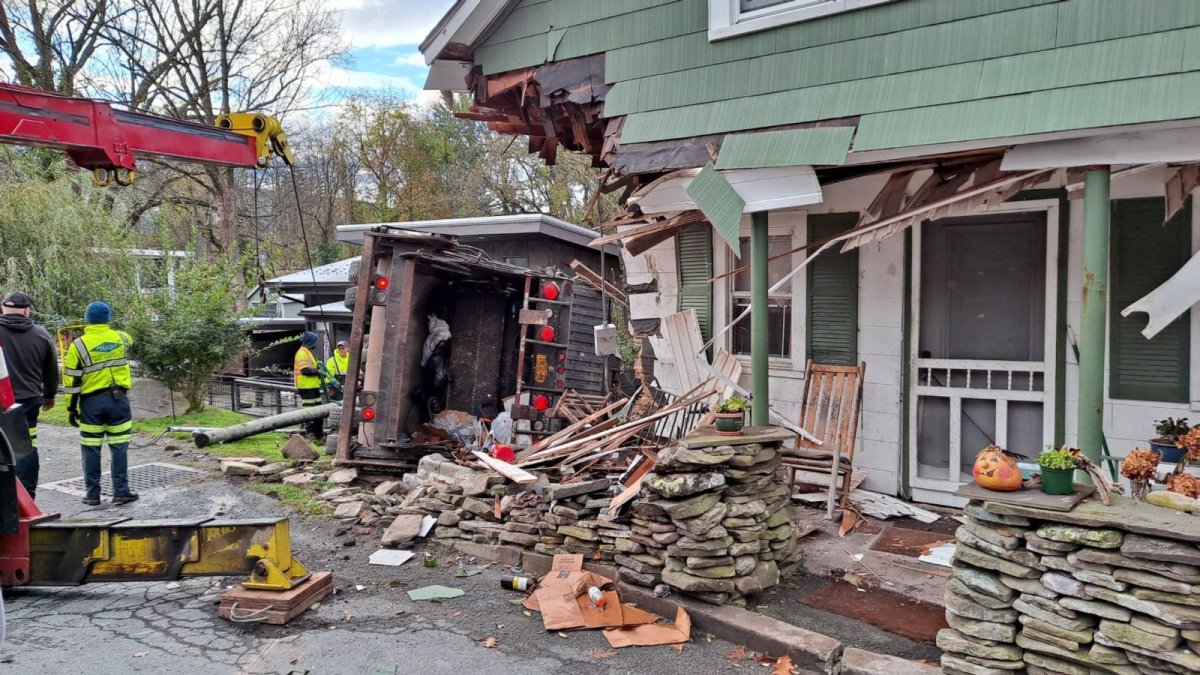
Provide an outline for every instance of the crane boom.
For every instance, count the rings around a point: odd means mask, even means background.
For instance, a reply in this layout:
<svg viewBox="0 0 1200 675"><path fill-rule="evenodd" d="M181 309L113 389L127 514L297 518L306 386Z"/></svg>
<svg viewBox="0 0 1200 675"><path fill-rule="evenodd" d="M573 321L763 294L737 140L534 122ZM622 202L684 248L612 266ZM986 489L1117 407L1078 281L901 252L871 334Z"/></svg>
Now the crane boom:
<svg viewBox="0 0 1200 675"><path fill-rule="evenodd" d="M115 176L120 183L126 183L131 172L137 171L136 157L153 156L230 167L264 167L275 154L291 165L293 156L277 119L257 113L238 113L218 118L216 127L152 114L115 109L105 101L65 96L0 82L0 143L38 146L64 151L77 166L91 170L99 183L106 184L110 176Z"/></svg>

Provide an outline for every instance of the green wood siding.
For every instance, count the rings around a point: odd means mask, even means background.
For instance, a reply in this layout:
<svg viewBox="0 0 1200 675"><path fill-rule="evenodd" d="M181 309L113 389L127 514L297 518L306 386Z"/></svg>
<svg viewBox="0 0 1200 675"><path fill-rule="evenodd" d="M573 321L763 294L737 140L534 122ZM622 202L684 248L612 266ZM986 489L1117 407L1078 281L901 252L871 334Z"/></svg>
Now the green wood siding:
<svg viewBox="0 0 1200 675"><path fill-rule="evenodd" d="M613 86L606 99L606 117L627 116L621 140L625 145L861 116L853 152L1200 117L1200 0L903 0L709 43L707 0L526 0L476 49L475 60L489 74L597 53L606 54L606 78Z"/></svg>
<svg viewBox="0 0 1200 675"><path fill-rule="evenodd" d="M1149 341L1139 332L1146 326L1146 315L1138 312L1122 318L1121 310L1161 285L1186 263L1191 253L1191 202L1187 204L1175 218L1164 226L1165 204L1162 198L1115 200L1112 207L1110 321L1110 396L1115 399L1175 402L1189 402L1190 348L1190 311L1184 314Z"/></svg>
<svg viewBox="0 0 1200 675"><path fill-rule="evenodd" d="M713 299L711 279L713 275L713 244L712 229L708 224L702 223L684 230L675 237L679 286L679 310L695 309L705 342L711 338L713 330Z"/></svg>
<svg viewBox="0 0 1200 675"><path fill-rule="evenodd" d="M806 327L806 356L818 363L830 365L857 365L859 260L858 249L845 253L831 252L820 256L807 267ZM810 215L808 219L808 241L812 243L847 230L857 224L859 215L851 213Z"/></svg>

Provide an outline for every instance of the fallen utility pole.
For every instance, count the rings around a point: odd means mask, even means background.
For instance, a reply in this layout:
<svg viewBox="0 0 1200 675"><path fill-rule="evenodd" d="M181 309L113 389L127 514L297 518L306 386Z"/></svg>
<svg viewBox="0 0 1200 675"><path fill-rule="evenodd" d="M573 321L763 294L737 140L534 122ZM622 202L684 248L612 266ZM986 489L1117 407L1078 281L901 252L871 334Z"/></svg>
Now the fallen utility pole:
<svg viewBox="0 0 1200 675"><path fill-rule="evenodd" d="M292 425L326 417L333 411L341 408L341 401L302 409L250 421L224 428L198 431L194 432L193 437L196 446L202 448L217 444L229 442Z"/></svg>

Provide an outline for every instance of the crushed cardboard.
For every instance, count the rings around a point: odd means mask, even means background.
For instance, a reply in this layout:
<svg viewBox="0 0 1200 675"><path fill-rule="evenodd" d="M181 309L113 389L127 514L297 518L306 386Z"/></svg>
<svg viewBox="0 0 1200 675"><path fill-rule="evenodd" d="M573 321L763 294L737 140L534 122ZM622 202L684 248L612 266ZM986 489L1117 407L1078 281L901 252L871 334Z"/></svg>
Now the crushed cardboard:
<svg viewBox="0 0 1200 675"><path fill-rule="evenodd" d="M631 605L622 603L611 579L583 569L583 555L558 554L554 557L550 572L540 580L537 590L524 601L523 605L527 610L541 612L544 626L547 631L559 631L589 629L603 629L611 647L644 646L677 644L690 640L690 619L685 610L679 607L674 624L657 624L661 617ZM594 605L587 595L590 587L601 588L606 602L601 606Z"/></svg>

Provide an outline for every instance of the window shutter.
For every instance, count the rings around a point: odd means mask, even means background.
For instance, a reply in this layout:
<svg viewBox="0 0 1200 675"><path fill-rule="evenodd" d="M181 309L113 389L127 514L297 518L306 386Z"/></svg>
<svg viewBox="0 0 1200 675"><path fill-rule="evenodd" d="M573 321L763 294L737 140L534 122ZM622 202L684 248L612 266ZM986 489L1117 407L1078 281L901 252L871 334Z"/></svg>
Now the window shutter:
<svg viewBox="0 0 1200 675"><path fill-rule="evenodd" d="M1146 326L1146 316L1138 312L1122 318L1121 310L1160 286L1186 263L1191 254L1191 200L1187 202L1176 217L1164 226L1165 202L1160 198L1116 200L1112 203L1110 293L1110 396L1115 399L1173 402L1189 402L1190 342L1190 310L1150 340L1139 332Z"/></svg>
<svg viewBox="0 0 1200 675"><path fill-rule="evenodd" d="M712 285L709 281L713 275L712 229L706 222L689 227L675 236L679 282L679 310L694 309L705 341L712 337Z"/></svg>
<svg viewBox="0 0 1200 675"><path fill-rule="evenodd" d="M825 252L807 267L806 330L807 357L817 363L829 365L857 365L859 256L856 249L848 253L839 253L835 250ZM856 225L858 220L857 213L810 215L808 221L808 241L812 243L844 231Z"/></svg>

